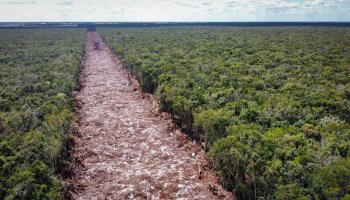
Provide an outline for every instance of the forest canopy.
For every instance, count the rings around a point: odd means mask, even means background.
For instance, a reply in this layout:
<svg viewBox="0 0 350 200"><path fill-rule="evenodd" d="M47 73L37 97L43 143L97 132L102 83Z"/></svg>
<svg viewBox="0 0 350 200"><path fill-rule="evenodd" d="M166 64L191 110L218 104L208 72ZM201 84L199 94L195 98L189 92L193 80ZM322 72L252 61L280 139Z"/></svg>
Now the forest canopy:
<svg viewBox="0 0 350 200"><path fill-rule="evenodd" d="M61 169L66 157L66 141L73 128L72 125L76 118L73 112L75 105L72 92L77 86L77 75L84 49L85 29L1 29L0 34L0 165L0 199L59 199L62 185L60 180L55 175L57 171Z"/></svg>
<svg viewBox="0 0 350 200"><path fill-rule="evenodd" d="M222 178L222 183L241 199L350 199L350 28L324 27L191 27L158 28L100 28L98 31L128 69L138 78L144 91L156 94L164 111L170 112L178 125L194 138L205 144L215 167Z"/></svg>

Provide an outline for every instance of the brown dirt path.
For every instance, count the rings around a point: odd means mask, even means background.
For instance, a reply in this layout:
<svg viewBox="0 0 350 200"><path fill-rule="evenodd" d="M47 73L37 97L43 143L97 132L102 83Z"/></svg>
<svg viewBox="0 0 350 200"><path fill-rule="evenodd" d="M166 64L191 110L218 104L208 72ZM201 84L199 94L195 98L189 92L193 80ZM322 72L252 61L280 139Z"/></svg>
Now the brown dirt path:
<svg viewBox="0 0 350 200"><path fill-rule="evenodd" d="M76 172L73 180L66 180L67 192L73 199L204 199L232 199L231 194L222 189L215 177L208 169L207 158L199 146L190 140L173 125L167 113L158 113L158 104L153 96L141 93L137 82L123 69L121 64L102 41L98 34L94 32L89 32L87 37L86 52L83 71L80 75L80 80L82 87L81 91L74 94L77 101L79 119L73 140L74 144L71 150L73 161L79 161L81 165L76 165L72 170ZM100 50L94 50L94 42L100 42Z"/></svg>

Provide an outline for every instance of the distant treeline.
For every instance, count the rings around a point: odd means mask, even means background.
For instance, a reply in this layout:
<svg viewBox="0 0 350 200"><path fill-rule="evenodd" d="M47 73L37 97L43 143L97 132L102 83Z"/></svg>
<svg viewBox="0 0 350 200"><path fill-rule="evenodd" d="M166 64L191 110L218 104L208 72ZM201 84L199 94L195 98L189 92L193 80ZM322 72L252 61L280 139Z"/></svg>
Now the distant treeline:
<svg viewBox="0 0 350 200"><path fill-rule="evenodd" d="M176 26L223 26L246 27L255 27L278 26L325 26L346 27L350 27L350 22L11 22L6 22L4 23L0 23L0 28L50 28L54 27L58 28L63 27L76 27L80 28L97 27L120 27L118 28L127 27L153 27Z"/></svg>

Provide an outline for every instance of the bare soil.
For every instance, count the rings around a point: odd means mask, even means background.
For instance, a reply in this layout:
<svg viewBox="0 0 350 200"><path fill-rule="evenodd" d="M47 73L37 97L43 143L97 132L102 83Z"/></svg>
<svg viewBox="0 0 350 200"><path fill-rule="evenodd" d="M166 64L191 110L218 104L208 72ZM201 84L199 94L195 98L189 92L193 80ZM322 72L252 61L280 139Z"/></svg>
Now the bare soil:
<svg viewBox="0 0 350 200"><path fill-rule="evenodd" d="M96 32L89 32L87 38L84 66L79 78L82 87L80 91L74 93L77 103L77 113L79 117L75 133L70 143L72 161L70 170L74 173L70 179L65 180L67 190L66 195L73 199L222 199L233 199L232 194L222 189L210 167L207 156L199 145L192 141L173 124L169 114L159 112L158 104L154 96L142 93L137 82L122 66L120 62L103 42Z"/></svg>

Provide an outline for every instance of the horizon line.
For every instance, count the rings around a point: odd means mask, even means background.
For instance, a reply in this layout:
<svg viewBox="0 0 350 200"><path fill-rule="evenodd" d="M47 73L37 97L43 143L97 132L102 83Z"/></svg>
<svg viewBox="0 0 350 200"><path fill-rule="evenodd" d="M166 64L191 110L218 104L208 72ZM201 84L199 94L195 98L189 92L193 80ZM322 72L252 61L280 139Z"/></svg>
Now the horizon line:
<svg viewBox="0 0 350 200"><path fill-rule="evenodd" d="M0 23L350 23L350 21L0 21Z"/></svg>

